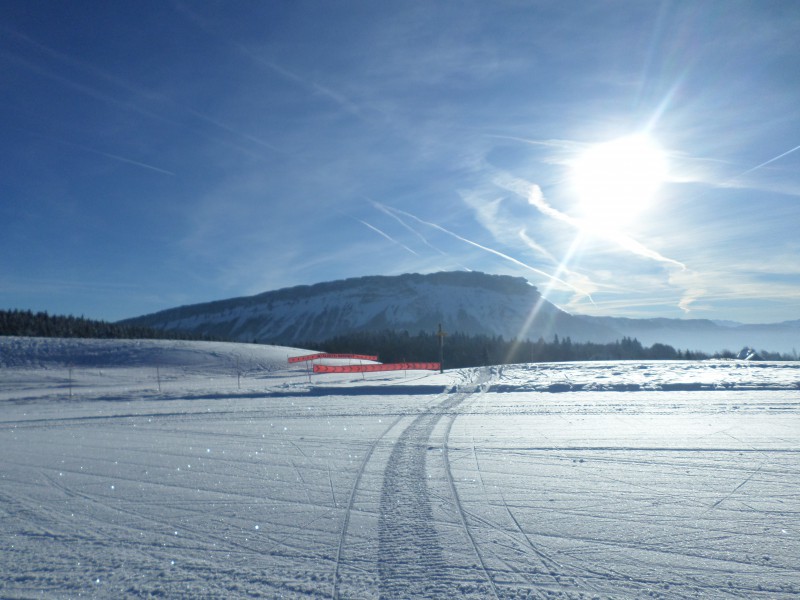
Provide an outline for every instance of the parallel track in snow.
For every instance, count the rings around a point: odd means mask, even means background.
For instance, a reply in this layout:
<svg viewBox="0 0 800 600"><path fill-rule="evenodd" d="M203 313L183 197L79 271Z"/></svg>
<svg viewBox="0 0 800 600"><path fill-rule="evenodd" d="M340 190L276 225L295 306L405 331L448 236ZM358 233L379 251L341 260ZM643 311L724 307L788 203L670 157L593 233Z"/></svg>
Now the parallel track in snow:
<svg viewBox="0 0 800 600"><path fill-rule="evenodd" d="M445 411L452 409L465 398L459 393L418 416L403 432L396 442L385 469L380 502L380 514L378 527L380 598L430 597L432 593L439 597L456 596L455 579L448 570L434 522L426 472L426 460L429 438Z"/></svg>
<svg viewBox="0 0 800 600"><path fill-rule="evenodd" d="M357 473L351 490L342 525L340 532L335 562L331 595L332 600L338 600L340 592L340 567L351 515L354 504L357 491L365 470L375 450L381 441L405 416L401 415L396 418L370 446L365 455ZM331 482L331 492L333 496L333 487Z"/></svg>
<svg viewBox="0 0 800 600"><path fill-rule="evenodd" d="M448 453L448 441L452 426L455 420L455 416L451 416L446 427L443 438L442 451L447 478L453 501L465 533L470 542L472 549L491 588L494 597L498 600L500 598L496 584L490 573L482 554L478 547L473 534L467 522L466 514L462 504L455 485Z"/></svg>
<svg viewBox="0 0 800 600"><path fill-rule="evenodd" d="M418 416L403 432L398 439L386 466L380 502L378 567L380 583L380 598L401 598L462 597L466 588L499 598L497 589L465 518L450 470L446 450L447 437L456 415L454 411L474 393L474 388L468 391L454 392L451 397ZM441 530L434 518L432 498L442 498L431 488L434 484L429 478L428 458L431 450L440 445L432 442L435 429L445 415L449 420L444 432L443 458L449 486L449 497L444 500L446 504L454 505L460 517L460 522L480 565L479 575L470 567L453 563L452 558L446 554Z"/></svg>

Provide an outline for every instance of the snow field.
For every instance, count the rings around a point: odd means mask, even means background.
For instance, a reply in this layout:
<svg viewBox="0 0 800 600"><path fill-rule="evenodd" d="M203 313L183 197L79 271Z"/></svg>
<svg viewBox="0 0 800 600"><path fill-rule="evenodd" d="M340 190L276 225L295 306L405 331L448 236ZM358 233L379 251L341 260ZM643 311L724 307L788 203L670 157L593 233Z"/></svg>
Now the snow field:
<svg viewBox="0 0 800 600"><path fill-rule="evenodd" d="M0 557L0 597L10 597L521 598L789 598L800 596L800 370L791 363L755 366L738 363L605 363L516 366L448 372L308 376L304 366L288 369L286 348L180 342L48 342L5 337L0 344L5 367L0 369L0 533L5 544Z"/></svg>

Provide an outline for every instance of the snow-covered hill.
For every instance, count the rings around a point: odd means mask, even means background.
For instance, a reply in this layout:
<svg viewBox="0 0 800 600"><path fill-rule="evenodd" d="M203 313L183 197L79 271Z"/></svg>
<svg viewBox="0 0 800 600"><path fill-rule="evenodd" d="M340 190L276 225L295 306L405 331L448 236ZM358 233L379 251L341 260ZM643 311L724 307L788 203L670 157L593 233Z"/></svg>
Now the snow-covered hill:
<svg viewBox="0 0 800 600"><path fill-rule="evenodd" d="M387 329L434 332L441 323L446 331L474 334L502 335L507 338L551 338L555 334L583 339L613 338L613 332L600 325L588 324L568 314L542 298L537 289L524 279L473 272L444 272L427 275L372 276L284 289L253 296L182 307L132 319L124 322L162 329L178 329L243 341L263 340L288 344L325 340L337 335L358 331Z"/></svg>
<svg viewBox="0 0 800 600"><path fill-rule="evenodd" d="M800 329L796 322L768 325L742 325L705 320L653 319L634 319L570 315L544 299L536 288L523 278L470 272L442 272L426 275L372 276L284 289L252 296L180 307L128 320L124 323L160 329L178 329L227 339L287 344L323 341L337 335L368 330L405 330L413 334L423 331L435 332L440 322L446 331L468 334L501 335L505 338L552 340L554 334L578 342L613 342L624 337L636 338L644 344L665 343L680 349L714 352L727 349L736 352L745 346L768 351L790 353L800 346Z"/></svg>

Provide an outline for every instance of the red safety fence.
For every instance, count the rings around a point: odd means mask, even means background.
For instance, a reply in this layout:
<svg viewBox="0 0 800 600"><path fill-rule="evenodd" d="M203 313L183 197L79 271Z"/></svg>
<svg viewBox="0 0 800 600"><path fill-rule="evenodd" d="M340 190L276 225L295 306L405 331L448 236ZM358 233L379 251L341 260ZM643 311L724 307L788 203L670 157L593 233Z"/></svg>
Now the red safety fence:
<svg viewBox="0 0 800 600"><path fill-rule="evenodd" d="M436 362L406 362L402 363L375 364L355 365L323 365L315 364L313 369L314 373L356 373L399 370L440 370L440 363Z"/></svg>
<svg viewBox="0 0 800 600"><path fill-rule="evenodd" d="M287 358L289 363L293 363L316 360L317 359L326 359L330 358L335 359L352 359L378 361L378 357L370 355L348 354L314 353L314 354L292 357Z"/></svg>

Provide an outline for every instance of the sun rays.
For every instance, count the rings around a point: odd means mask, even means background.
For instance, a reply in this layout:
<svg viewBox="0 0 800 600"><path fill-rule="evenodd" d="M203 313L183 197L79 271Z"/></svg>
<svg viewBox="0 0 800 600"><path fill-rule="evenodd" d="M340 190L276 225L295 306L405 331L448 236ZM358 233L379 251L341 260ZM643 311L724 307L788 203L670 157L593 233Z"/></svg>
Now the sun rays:
<svg viewBox="0 0 800 600"><path fill-rule="evenodd" d="M665 154L654 140L646 134L637 133L607 142L593 145L578 155L570 165L570 185L577 201L578 215L589 230L597 229L618 231L644 211L654 200L659 189L667 178L667 163Z"/></svg>

